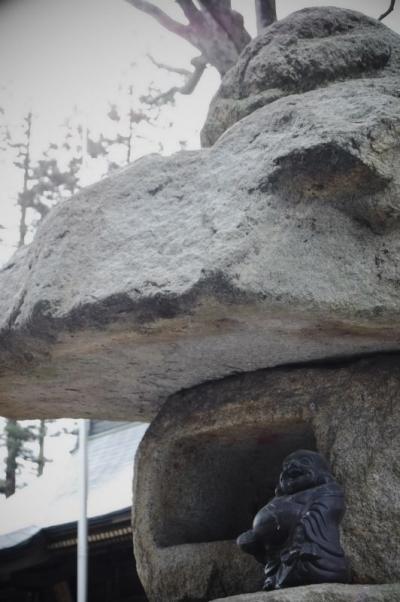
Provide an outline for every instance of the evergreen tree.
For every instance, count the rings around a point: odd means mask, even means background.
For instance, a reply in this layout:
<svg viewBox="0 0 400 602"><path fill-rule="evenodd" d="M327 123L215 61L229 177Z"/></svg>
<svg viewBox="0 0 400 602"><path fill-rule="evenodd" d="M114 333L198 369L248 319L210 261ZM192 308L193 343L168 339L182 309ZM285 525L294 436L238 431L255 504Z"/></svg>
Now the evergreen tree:
<svg viewBox="0 0 400 602"><path fill-rule="evenodd" d="M5 478L0 481L0 493L5 494L7 498L15 492L17 485L17 476L21 460L27 460L32 458L32 451L27 447L27 443L34 439L34 431L32 426L24 427L16 420L12 419L8 419L2 437L2 445L6 447L5 472Z"/></svg>
<svg viewBox="0 0 400 602"><path fill-rule="evenodd" d="M61 141L50 143L38 159L34 156L32 140L35 132L35 118L31 111L27 112L23 119L22 126L11 131L7 130L4 137L5 145L14 152L14 165L21 173L21 189L16 197L20 211L18 248L25 246L28 236L56 203L63 198L67 198L79 190L85 154L89 160L96 161L102 160L105 164L104 175L131 162L134 157L135 137L140 137L136 126L157 121L163 102L174 102L174 98L163 98L162 92L154 86L149 90L149 95L136 99L133 86L129 83L119 85L117 102L110 103L107 115L111 132L107 135L101 132L97 137L89 130L84 130L75 113L62 124ZM47 460L45 456L45 442L48 435L48 421L40 420L34 425L26 426L13 419L6 419L4 433L0 437L0 442L5 448L5 478L0 479L0 493L10 497L20 485L21 467L28 462L35 465L38 477L43 473Z"/></svg>
<svg viewBox="0 0 400 602"><path fill-rule="evenodd" d="M15 150L16 156L13 164L22 172L22 188L17 197L17 203L20 209L19 232L18 248L25 244L29 227L34 228L47 214L50 208L61 198L74 194L79 188L79 174L82 164L82 128L74 133L68 119L63 125L64 131L64 138L61 148L54 142L50 143L39 159L35 161L32 155L32 133L34 125L34 119L31 111L24 117L22 129L12 135L8 129L7 134L8 147ZM67 164L62 168L60 164L60 158L64 155ZM28 212L31 212L31 219L29 224ZM79 143L75 142L78 136Z"/></svg>
<svg viewBox="0 0 400 602"><path fill-rule="evenodd" d="M18 248L25 244L29 226L35 227L47 214L51 206L64 196L70 196L79 189L79 173L82 163L82 128L74 133L68 120L64 125L65 132L61 151L66 157L66 167L61 169L57 156L59 149L57 144L51 143L38 161L32 159L32 144L33 114L29 111L23 119L23 126L13 137L8 129L5 137L8 148L14 149L16 156L13 164L22 172L22 188L16 197L20 210ZM23 460L36 464L38 476L42 475L46 461L44 449L47 426L45 420L40 420L38 425L23 426L20 422L13 419L7 419L3 433L0 437L1 443L6 452L5 465L5 478L0 479L0 492L8 497L14 493L18 485L18 476ZM31 225L28 221L28 213L29 209L37 216ZM34 443L39 449L35 454ZM79 143L75 142L78 137Z"/></svg>

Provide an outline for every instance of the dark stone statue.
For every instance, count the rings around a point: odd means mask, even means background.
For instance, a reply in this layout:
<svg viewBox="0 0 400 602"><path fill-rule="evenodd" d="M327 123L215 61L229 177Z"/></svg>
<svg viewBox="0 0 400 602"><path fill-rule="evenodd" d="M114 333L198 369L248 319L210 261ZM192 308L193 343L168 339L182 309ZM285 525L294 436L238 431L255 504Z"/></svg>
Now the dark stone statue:
<svg viewBox="0 0 400 602"><path fill-rule="evenodd" d="M239 536L237 543L242 550L252 555L261 563L265 565L265 575L264 590L269 590L308 584L329 582L348 583L350 579L348 565L339 541L339 527L345 508L343 491L334 478L327 463L320 454L310 451L300 450L291 454L284 460L274 498L256 514L252 529Z"/></svg>

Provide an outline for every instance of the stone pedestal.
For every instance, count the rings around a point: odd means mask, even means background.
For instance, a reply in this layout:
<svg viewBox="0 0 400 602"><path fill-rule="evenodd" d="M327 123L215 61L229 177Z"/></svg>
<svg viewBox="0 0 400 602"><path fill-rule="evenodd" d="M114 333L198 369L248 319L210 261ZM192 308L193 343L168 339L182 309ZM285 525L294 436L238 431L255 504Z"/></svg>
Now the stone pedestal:
<svg viewBox="0 0 400 602"><path fill-rule="evenodd" d="M282 459L298 448L316 449L329 460L336 478L345 490L347 510L343 523L342 543L352 567L354 580L359 583L382 583L400 581L399 547L400 535L400 435L400 406L398 399L400 388L400 355L388 355L356 361L313 367L304 366L269 370L234 377L203 385L171 397L148 430L140 446L136 459L133 520L135 552L139 575L152 602L205 601L220 596L259 590L262 584L263 567L237 548L233 540L250 526L256 511L272 497Z"/></svg>
<svg viewBox="0 0 400 602"><path fill-rule="evenodd" d="M259 593L221 598L213 602L324 602L398 602L400 599L400 584L386 585L353 585L331 584L322 584L289 589L277 592L263 593Z"/></svg>

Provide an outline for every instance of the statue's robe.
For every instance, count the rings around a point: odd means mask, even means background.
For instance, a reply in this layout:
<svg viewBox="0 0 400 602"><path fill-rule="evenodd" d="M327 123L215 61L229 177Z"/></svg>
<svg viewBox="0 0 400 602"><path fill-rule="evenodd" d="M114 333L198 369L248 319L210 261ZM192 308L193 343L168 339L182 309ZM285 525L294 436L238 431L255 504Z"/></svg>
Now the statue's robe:
<svg viewBox="0 0 400 602"><path fill-rule="evenodd" d="M281 503L291 502L298 508L299 516L290 539L290 544L280 550L266 565L266 579L272 578L276 588L287 587L303 584L330 582L349 582L349 568L339 538L339 525L343 516L345 508L343 491L336 482L332 481L322 485L293 494L275 497L272 501L276 508Z"/></svg>

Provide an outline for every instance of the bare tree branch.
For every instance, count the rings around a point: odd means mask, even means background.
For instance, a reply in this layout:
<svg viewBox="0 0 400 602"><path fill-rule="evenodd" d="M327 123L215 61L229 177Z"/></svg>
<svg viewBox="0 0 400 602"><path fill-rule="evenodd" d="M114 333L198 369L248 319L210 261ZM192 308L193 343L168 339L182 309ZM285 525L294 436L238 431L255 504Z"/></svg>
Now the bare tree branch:
<svg viewBox="0 0 400 602"><path fill-rule="evenodd" d="M245 28L242 15L232 9L230 0L198 0L199 9L193 0L176 0L188 21L187 25L177 22L153 4L147 0L127 0L131 5L154 18L163 26L170 31L182 37L198 49L206 61L217 69L221 75L225 74L236 62L240 53L249 42L251 38Z"/></svg>
<svg viewBox="0 0 400 602"><path fill-rule="evenodd" d="M169 72L178 74L187 78L191 77L192 73L192 72L187 69L181 68L176 67L159 62L149 53L146 55L149 59L157 68L162 69Z"/></svg>
<svg viewBox="0 0 400 602"><path fill-rule="evenodd" d="M189 23L193 24L194 21L199 17L199 13L200 11L198 9L194 4L192 0L176 0L176 1L182 10L187 19L188 19Z"/></svg>
<svg viewBox="0 0 400 602"><path fill-rule="evenodd" d="M193 92L201 78L207 65L207 60L202 56L193 58L191 62L194 67L194 71L192 73L187 71L188 75L187 80L182 87L175 86L164 92L156 96L145 95L140 99L149 104L157 105L161 105L169 102L173 102L177 93L185 95L189 95ZM174 68L161 64L154 63L162 69L166 69L169 71L174 71Z"/></svg>
<svg viewBox="0 0 400 602"><path fill-rule="evenodd" d="M389 8L379 17L379 20L382 20L390 14L394 9L396 0L391 0Z"/></svg>
<svg viewBox="0 0 400 602"><path fill-rule="evenodd" d="M161 25L169 31L187 39L188 39L189 30L188 26L178 22L173 19L163 11L147 0L125 0L136 8L156 19Z"/></svg>
<svg viewBox="0 0 400 602"><path fill-rule="evenodd" d="M191 62L194 67L194 71L189 79L179 91L180 93L185 95L189 95L193 92L201 78L207 65L207 60L205 60L203 56L193 58Z"/></svg>

